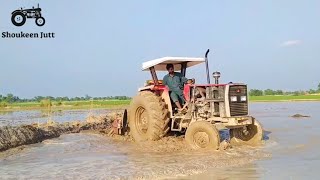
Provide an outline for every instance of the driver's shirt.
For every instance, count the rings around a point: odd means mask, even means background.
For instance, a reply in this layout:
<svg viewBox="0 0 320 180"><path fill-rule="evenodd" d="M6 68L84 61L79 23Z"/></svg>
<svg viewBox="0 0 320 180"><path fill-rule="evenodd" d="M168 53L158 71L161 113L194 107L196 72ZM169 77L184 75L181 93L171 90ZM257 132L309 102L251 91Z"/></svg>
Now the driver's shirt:
<svg viewBox="0 0 320 180"><path fill-rule="evenodd" d="M183 76L181 73L175 72L173 76L171 76L168 74L164 76L163 80L163 84L167 86L168 86L169 90L177 93L178 94L182 94L183 85L187 82L188 79L184 77Z"/></svg>

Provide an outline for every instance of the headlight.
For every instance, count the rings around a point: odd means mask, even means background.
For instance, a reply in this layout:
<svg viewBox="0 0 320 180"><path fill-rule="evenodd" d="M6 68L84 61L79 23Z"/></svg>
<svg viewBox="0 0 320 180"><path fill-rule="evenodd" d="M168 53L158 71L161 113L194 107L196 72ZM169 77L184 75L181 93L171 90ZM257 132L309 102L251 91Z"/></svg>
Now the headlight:
<svg viewBox="0 0 320 180"><path fill-rule="evenodd" d="M241 101L246 101L247 99L247 97L245 96L241 96Z"/></svg>
<svg viewBox="0 0 320 180"><path fill-rule="evenodd" d="M236 102L237 100L237 96L232 96L230 97L231 101L232 102Z"/></svg>

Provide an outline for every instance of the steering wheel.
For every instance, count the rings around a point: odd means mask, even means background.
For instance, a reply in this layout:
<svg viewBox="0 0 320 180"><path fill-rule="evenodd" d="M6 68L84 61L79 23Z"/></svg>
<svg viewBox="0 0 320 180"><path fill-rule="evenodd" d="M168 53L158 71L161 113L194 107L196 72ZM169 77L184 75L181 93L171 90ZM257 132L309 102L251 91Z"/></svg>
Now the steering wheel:
<svg viewBox="0 0 320 180"><path fill-rule="evenodd" d="M187 84L195 84L195 79L193 77L192 79L189 79L187 80Z"/></svg>

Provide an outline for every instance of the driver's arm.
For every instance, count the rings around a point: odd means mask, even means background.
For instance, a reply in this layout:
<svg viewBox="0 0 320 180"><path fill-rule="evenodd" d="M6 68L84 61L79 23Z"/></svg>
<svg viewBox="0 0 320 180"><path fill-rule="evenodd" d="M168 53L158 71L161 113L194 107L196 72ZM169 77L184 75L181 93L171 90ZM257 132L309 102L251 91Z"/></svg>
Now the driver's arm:
<svg viewBox="0 0 320 180"><path fill-rule="evenodd" d="M189 79L181 75L181 77L180 78L182 83L185 84L186 84L188 80Z"/></svg>
<svg viewBox="0 0 320 180"><path fill-rule="evenodd" d="M164 76L163 81L163 85L167 86L167 76Z"/></svg>

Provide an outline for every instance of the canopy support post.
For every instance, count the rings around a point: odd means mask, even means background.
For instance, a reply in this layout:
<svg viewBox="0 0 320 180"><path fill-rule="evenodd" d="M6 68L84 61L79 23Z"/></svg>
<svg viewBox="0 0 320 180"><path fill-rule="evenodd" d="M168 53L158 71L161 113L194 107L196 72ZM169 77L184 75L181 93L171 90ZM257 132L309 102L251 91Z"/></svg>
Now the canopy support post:
<svg viewBox="0 0 320 180"><path fill-rule="evenodd" d="M151 75L155 85L159 85L158 79L156 73L154 66L153 66L149 68Z"/></svg>
<svg viewBox="0 0 320 180"><path fill-rule="evenodd" d="M186 74L187 62L183 62L182 64L181 62L181 73L183 76L184 78Z"/></svg>

